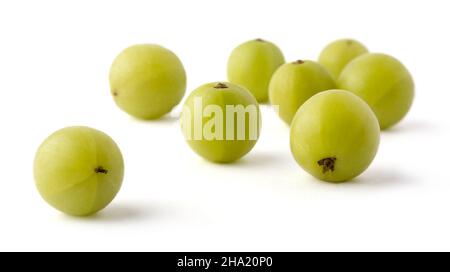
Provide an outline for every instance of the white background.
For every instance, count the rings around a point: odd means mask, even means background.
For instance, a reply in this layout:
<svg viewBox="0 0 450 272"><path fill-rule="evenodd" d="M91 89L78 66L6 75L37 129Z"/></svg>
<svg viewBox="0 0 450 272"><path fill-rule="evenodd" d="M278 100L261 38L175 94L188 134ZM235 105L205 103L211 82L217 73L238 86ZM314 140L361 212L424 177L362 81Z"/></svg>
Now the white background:
<svg viewBox="0 0 450 272"><path fill-rule="evenodd" d="M167 1L15 1L0 1L0 116L1 120L0 163L0 250L88 250L217 251L390 250L450 250L449 98L450 56L448 1L241 1ZM108 72L112 60L123 48L136 43L158 43L174 51L184 63L188 76L188 93L203 83L226 79L226 62L229 54L236 45L249 39L262 38L275 42L284 52L287 60L316 59L321 49L330 41L346 37L357 38L373 51L388 53L400 59L413 74L416 84L416 96L412 110L405 120L391 130L383 132L379 153L370 168L353 182L337 185L320 182L309 176L294 162L289 149L289 130L268 106L263 106L263 131L259 142L248 156L233 165L213 165L196 156L184 142L177 119L179 108L162 120L150 122L135 120L118 109L109 94ZM112 204L98 215L87 218L74 218L58 213L42 200L34 187L32 169L34 154L40 143L53 131L69 125L87 125L108 133L120 146L126 161L126 174L122 190Z"/></svg>

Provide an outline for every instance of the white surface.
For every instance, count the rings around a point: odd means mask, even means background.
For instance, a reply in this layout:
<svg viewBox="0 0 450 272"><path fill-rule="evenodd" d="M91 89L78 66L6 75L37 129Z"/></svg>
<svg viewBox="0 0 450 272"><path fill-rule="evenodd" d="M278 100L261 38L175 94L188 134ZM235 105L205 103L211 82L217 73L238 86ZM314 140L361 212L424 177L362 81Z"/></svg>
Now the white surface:
<svg viewBox="0 0 450 272"><path fill-rule="evenodd" d="M2 123L0 149L2 176L0 180L0 250L146 250L150 251L239 250L265 251L296 250L450 250L449 99L450 51L448 1L126 1L0 1L0 114ZM117 108L109 95L108 74L110 63L123 48L135 43L159 43L177 53L182 60L188 73L188 92L203 83L225 79L227 57L233 47L244 41L260 37L278 43L288 60L315 59L326 44L336 38L353 37L363 42L373 51L387 53L397 57L409 68L416 81L416 98L411 112L400 125L384 133L378 155L368 171L351 183L335 185L314 180L297 166L290 154L287 128L269 107L264 106L262 137L252 152L237 164L216 166L197 157L184 142L176 117L179 108L168 117L156 122L141 122L128 116ZM126 161L126 175L123 188L111 206L96 216L82 219L65 216L49 207L39 196L33 184L32 165L35 151L43 139L55 130L70 125L87 125L105 131L118 142Z"/></svg>

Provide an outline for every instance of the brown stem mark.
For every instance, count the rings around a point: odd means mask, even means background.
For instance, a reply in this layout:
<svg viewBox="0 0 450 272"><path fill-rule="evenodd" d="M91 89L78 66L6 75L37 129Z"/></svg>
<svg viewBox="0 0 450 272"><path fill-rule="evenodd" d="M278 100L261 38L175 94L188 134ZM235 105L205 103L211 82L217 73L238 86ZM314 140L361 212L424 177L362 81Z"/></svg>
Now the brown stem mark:
<svg viewBox="0 0 450 272"><path fill-rule="evenodd" d="M220 82L218 83L214 86L214 88L219 89L225 89L229 87L225 84Z"/></svg>
<svg viewBox="0 0 450 272"><path fill-rule="evenodd" d="M296 60L298 61L294 61L293 64L302 64L306 62L302 60Z"/></svg>
<svg viewBox="0 0 450 272"><path fill-rule="evenodd" d="M329 171L333 172L335 169L335 163L337 159L336 157L330 157L322 159L317 162L319 166L321 166L323 169L323 173L325 173Z"/></svg>
<svg viewBox="0 0 450 272"><path fill-rule="evenodd" d="M107 174L108 172L109 171L101 166L98 167L94 169L95 173L99 174L99 173L103 174Z"/></svg>

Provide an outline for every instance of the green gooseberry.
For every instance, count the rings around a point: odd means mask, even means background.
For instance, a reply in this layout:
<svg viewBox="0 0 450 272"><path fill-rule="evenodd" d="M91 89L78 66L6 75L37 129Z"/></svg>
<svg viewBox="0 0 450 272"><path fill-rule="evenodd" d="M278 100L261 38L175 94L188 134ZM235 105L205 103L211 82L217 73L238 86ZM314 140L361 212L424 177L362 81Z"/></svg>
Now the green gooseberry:
<svg viewBox="0 0 450 272"><path fill-rule="evenodd" d="M181 126L187 142L192 149L200 156L210 161L220 163L226 163L235 161L247 154L254 146L259 138L260 130L260 122L261 118L259 106L253 95L244 87L231 83L214 82L202 86L193 91L187 99L184 105L181 117Z"/></svg>
<svg viewBox="0 0 450 272"><path fill-rule="evenodd" d="M295 159L303 169L318 179L330 182L341 182L350 180L361 174L371 163L377 153L380 136L380 128L375 115L365 101L348 91L340 90L328 90L315 95L308 100L300 107L291 124L290 141L291 150Z"/></svg>
<svg viewBox="0 0 450 272"><path fill-rule="evenodd" d="M45 201L55 208L69 215L84 216L98 212L107 206L115 197L121 186L124 173L124 163L120 150L114 141L107 135L97 130L86 127L67 127L54 133L43 142L37 151L34 162L34 171L35 183L39 192Z"/></svg>
<svg viewBox="0 0 450 272"><path fill-rule="evenodd" d="M361 43L355 40L351 39L341 39L331 43L324 48L321 53L319 57L318 62L328 69L336 80L338 78L341 72L348 63L355 58L363 54L368 53L368 49Z"/></svg>
<svg viewBox="0 0 450 272"><path fill-rule="evenodd" d="M335 81L329 72L321 65L313 61L303 61L300 60L282 65L273 75L269 87L269 93L270 101L272 105L278 106L278 115L288 124L290 124L299 107L312 96L319 92L336 88Z"/></svg>
<svg viewBox="0 0 450 272"><path fill-rule="evenodd" d="M356 94L365 100L369 104L376 115L380 124L381 129L386 129L398 123L408 112L412 104L414 96L414 83L411 75L404 65L396 59L388 55L376 53L362 55L355 59L347 65L341 74L337 82L338 88L348 90Z"/></svg>
<svg viewBox="0 0 450 272"><path fill-rule="evenodd" d="M273 73L275 72L277 68L285 62L284 57L280 49L274 44L268 41L260 39L248 41L240 45L233 50L228 60L228 80L233 83L241 85L247 88L254 95L258 102L267 102L268 98L268 86Z"/></svg>
<svg viewBox="0 0 450 272"><path fill-rule="evenodd" d="M186 87L186 74L182 64L178 57L171 51L158 45L152 44L138 44L130 47L121 52L114 61L111 67L109 76L111 93L116 103L122 110L135 117L142 119L153 119L161 117L169 112L180 102L184 95Z"/></svg>

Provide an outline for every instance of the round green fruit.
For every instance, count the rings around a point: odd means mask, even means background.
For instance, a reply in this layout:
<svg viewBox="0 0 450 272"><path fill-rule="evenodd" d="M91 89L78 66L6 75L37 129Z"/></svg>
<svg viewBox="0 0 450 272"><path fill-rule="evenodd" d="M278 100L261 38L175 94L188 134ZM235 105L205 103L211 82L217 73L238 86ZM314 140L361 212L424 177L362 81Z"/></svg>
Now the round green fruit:
<svg viewBox="0 0 450 272"><path fill-rule="evenodd" d="M326 46L322 51L319 57L318 62L328 69L334 77L337 79L344 68L349 62L360 55L368 53L368 49L364 45L359 42L355 40L349 39L342 39L333 42Z"/></svg>
<svg viewBox="0 0 450 272"><path fill-rule="evenodd" d="M112 139L102 132L88 127L70 127L59 130L50 136L42 143L37 152L34 163L34 175L37 188L42 197L53 207L67 214L78 216L84 216L92 214L105 208L115 197L121 186L124 173L124 163L120 150Z"/></svg>
<svg viewBox="0 0 450 272"><path fill-rule="evenodd" d="M184 95L186 87L186 75L182 64L178 57L172 52L158 45L150 44L133 45L126 49L119 54L114 61L111 67L109 76L111 93L116 103L122 110L135 117L142 119L154 119L163 116L169 112L180 102Z"/></svg>
<svg viewBox="0 0 450 272"><path fill-rule="evenodd" d="M242 157L252 149L258 140L260 132L260 123L261 117L259 107L257 101L249 91L243 87L232 83L223 83L217 82L203 85L192 92L185 102L181 118L181 126L185 137L190 147L198 154L209 161L221 163L226 163L234 161Z"/></svg>
<svg viewBox="0 0 450 272"><path fill-rule="evenodd" d="M260 39L256 39L244 43L235 48L230 55L228 62L228 81L241 85L247 88L256 98L258 102L266 102L268 99L268 86L273 73L275 72L278 67L284 63L284 56L278 47L271 42Z"/></svg>
<svg viewBox="0 0 450 272"><path fill-rule="evenodd" d="M362 99L348 91L338 90L329 90L317 94L312 97L301 106L293 120L291 127L290 137L291 151L299 165L310 174L319 179L331 182L341 182L350 180L361 174L370 164L377 153L380 135L380 130L376 117L368 105Z"/></svg>
<svg viewBox="0 0 450 272"><path fill-rule="evenodd" d="M299 107L312 96L319 92L336 88L334 80L330 73L318 63L311 61L300 61L284 64L274 73L269 86L269 93L270 101L272 105L278 106L278 115L288 124L290 124Z"/></svg>
<svg viewBox="0 0 450 272"><path fill-rule="evenodd" d="M376 115L382 129L386 129L396 124L407 114L412 104L414 96L414 85L412 77L403 64L393 57L383 54L366 54L359 57L350 62L342 72L337 82L338 88L351 91L361 97L369 104Z"/></svg>

